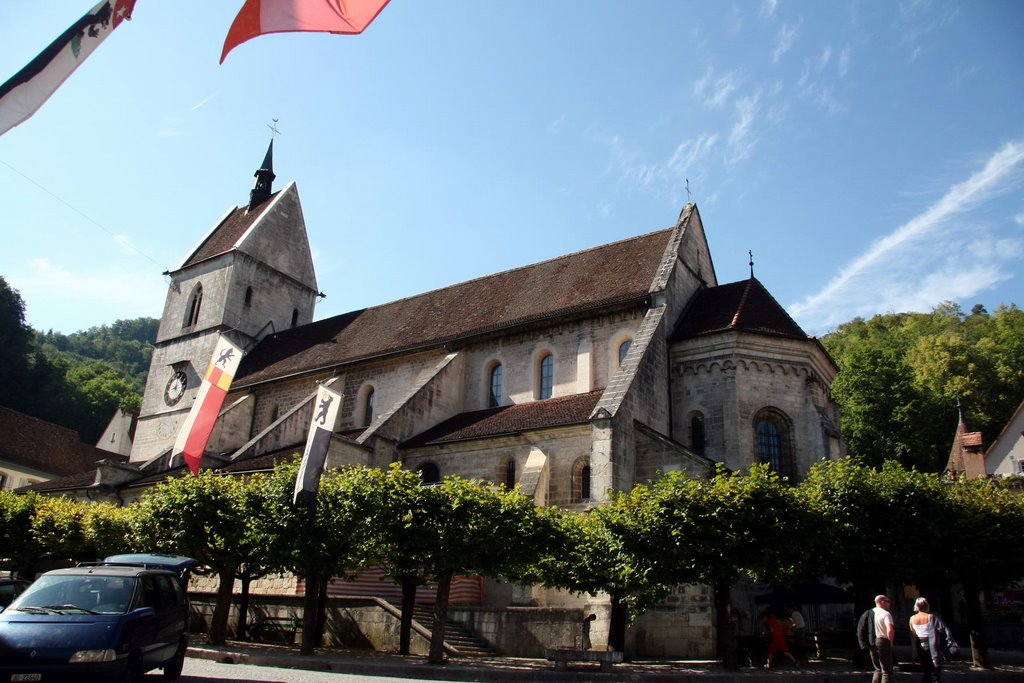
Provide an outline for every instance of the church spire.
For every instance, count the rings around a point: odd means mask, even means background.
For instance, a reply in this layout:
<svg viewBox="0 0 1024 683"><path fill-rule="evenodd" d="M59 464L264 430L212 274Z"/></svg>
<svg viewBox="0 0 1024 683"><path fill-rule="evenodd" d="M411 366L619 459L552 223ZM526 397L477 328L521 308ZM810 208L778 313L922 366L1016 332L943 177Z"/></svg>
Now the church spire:
<svg viewBox="0 0 1024 683"><path fill-rule="evenodd" d="M250 193L250 200L248 208L251 210L255 207L269 198L272 192L272 184L275 177L272 166L273 148L273 136L263 161L259 169L254 174L256 180L253 188Z"/></svg>

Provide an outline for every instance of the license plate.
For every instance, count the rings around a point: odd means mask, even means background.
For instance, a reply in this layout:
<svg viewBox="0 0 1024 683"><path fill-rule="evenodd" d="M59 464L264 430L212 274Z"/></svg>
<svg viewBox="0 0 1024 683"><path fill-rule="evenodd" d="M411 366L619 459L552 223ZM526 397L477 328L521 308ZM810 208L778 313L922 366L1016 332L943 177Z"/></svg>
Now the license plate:
<svg viewBox="0 0 1024 683"><path fill-rule="evenodd" d="M9 680L13 683L18 682L23 682L42 681L42 673L24 673L22 674L12 674Z"/></svg>

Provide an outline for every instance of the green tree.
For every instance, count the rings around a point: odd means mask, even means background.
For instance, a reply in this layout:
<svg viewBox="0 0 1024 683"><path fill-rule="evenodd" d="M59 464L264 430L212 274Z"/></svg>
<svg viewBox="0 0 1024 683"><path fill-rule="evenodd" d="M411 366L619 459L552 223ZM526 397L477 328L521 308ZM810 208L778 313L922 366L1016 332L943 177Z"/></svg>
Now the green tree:
<svg viewBox="0 0 1024 683"><path fill-rule="evenodd" d="M409 520L411 532L420 535L408 567L418 565L420 578L433 582L437 587L433 628L428 659L432 663L442 663L444 630L451 584L454 575L521 576L528 574L535 560L535 551L542 528L536 505L517 489L510 490L483 482L474 482L451 476L445 478L439 485L422 488L418 503Z"/></svg>
<svg viewBox="0 0 1024 683"><path fill-rule="evenodd" d="M1020 529L1024 527L1024 497L1000 481L964 479L945 487L945 502L948 512L948 520L936 530L932 543L942 549L942 567L948 567L952 579L962 584L965 603L965 616L970 636L974 666L981 668L990 668L988 650L983 635L980 591L1000 587L1020 579L1021 569L1024 564L1024 545L1018 541Z"/></svg>
<svg viewBox="0 0 1024 683"><path fill-rule="evenodd" d="M730 612L731 588L744 574L761 581L789 583L807 573L805 548L793 543L793 539L811 536L812 521L798 502L794 488L781 482L776 474L763 465L754 465L747 473L729 472L720 466L711 479L697 479L676 471L654 482L652 487L657 514L639 531L650 539L642 553L659 555L664 581L674 583L701 581L715 588L719 651L724 667L732 669L737 667L735 631Z"/></svg>
<svg viewBox="0 0 1024 683"><path fill-rule="evenodd" d="M251 532L245 501L245 483L241 478L220 475L204 470L197 476L185 476L169 479L149 490L144 497L135 520L138 536L155 549L193 557L218 576L218 586L215 607L209 634L210 643L216 646L226 641L227 626L236 575L247 560L246 552L251 549L248 536Z"/></svg>
<svg viewBox="0 0 1024 683"><path fill-rule="evenodd" d="M4 387L0 394L0 405L21 411L24 402L29 370L28 360L32 338L31 328L25 323L25 306L19 292L8 284L4 278L0 275L0 387Z"/></svg>
<svg viewBox="0 0 1024 683"><path fill-rule="evenodd" d="M42 553L42 548L33 532L33 520L38 499L37 495L33 493L22 495L4 489L0 494L0 565L14 570L18 576L32 578L35 573L35 567Z"/></svg>
<svg viewBox="0 0 1024 683"><path fill-rule="evenodd" d="M942 563L935 540L948 522L949 514L944 501L942 483L936 475L905 468L891 460L878 470L855 458L844 459L817 463L797 489L799 499L817 518L817 529L805 550L821 560L820 573L854 585L858 604L869 605L871 595L883 592L888 585L918 583L936 579Z"/></svg>
<svg viewBox="0 0 1024 683"><path fill-rule="evenodd" d="M992 437L1001 430L1024 394L1024 314L1015 306L1000 306L993 315L977 306L966 316L956 304L943 303L929 313L907 313L879 315L867 320L858 317L821 339L841 369L832 386L833 395L843 410L841 427L850 451L877 467L890 458L926 471L940 471L946 462L957 424L957 402L962 404L969 427Z"/></svg>
<svg viewBox="0 0 1024 683"><path fill-rule="evenodd" d="M383 471L368 468L350 467L329 470L322 477L314 505L309 505L303 500L293 501L294 489L299 464L296 460L278 465L260 488L263 498L260 504L265 512L257 521L256 534L264 541L268 564L276 569L289 571L304 579L305 589L301 653L310 654L319 641L323 623L323 601L328 580L335 576L341 576L358 568L363 562L365 545L383 507L379 499L381 488L375 481Z"/></svg>

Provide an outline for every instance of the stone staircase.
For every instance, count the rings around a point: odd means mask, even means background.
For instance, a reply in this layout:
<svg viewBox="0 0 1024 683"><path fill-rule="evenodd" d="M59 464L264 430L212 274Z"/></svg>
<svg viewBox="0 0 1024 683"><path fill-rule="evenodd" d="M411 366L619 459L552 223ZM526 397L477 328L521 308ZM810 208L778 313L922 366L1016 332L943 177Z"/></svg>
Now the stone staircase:
<svg viewBox="0 0 1024 683"><path fill-rule="evenodd" d="M477 657L483 657L494 656L499 654L490 644L462 624L446 619L444 641L458 656ZM434 622L433 605L417 605L414 610L413 618L420 625L429 631L433 631Z"/></svg>

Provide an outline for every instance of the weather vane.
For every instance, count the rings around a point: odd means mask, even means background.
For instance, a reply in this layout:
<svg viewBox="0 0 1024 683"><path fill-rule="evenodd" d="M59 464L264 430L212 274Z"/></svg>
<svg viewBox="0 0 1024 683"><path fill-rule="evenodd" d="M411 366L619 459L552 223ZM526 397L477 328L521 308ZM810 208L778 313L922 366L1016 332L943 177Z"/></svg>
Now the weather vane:
<svg viewBox="0 0 1024 683"><path fill-rule="evenodd" d="M268 128L272 131L272 139L277 135L282 133L276 128L276 124L278 123L279 119L274 118L272 124L267 124Z"/></svg>
<svg viewBox="0 0 1024 683"><path fill-rule="evenodd" d="M691 191L690 192L689 181L687 177L685 180L685 189L687 193L687 203L690 203Z"/></svg>
<svg viewBox="0 0 1024 683"><path fill-rule="evenodd" d="M754 271L753 269L754 263L752 255L752 250L748 250L749 262L750 272L750 276L753 280L754 275Z"/></svg>

